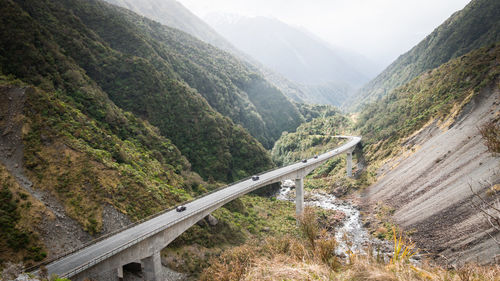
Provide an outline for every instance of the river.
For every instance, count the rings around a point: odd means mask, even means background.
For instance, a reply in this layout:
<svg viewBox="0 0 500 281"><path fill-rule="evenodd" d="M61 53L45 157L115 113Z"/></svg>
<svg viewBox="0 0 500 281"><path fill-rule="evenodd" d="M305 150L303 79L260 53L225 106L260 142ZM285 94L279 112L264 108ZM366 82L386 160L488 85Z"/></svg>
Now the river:
<svg viewBox="0 0 500 281"><path fill-rule="evenodd" d="M331 210L339 211L345 214L345 217L342 222L341 226L335 229L335 236L338 243L337 254L347 254L349 247L351 251L358 253L364 253L368 245L376 246L373 248L382 248L384 253L386 253L390 247L388 242L371 237L367 230L363 227L360 212L355 206L343 200L341 200L332 195L320 191L310 192L305 198L305 206L315 206ZM276 195L278 200L290 201L294 202L295 198L295 193L291 191L294 186L294 181L290 180L282 181L280 192Z"/></svg>

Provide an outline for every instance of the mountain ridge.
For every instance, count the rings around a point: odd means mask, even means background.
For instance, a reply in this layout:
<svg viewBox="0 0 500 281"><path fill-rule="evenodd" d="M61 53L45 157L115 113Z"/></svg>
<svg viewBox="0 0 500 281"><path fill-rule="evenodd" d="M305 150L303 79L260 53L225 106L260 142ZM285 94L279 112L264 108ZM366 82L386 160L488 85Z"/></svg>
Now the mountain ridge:
<svg viewBox="0 0 500 281"><path fill-rule="evenodd" d="M282 75L299 86L304 94L304 101L312 103L317 102L340 105L348 94L368 79L361 71L346 63L343 57L346 52L340 55L328 44L307 32L290 26L278 20L264 17L256 17L250 18L242 17L227 23L216 14L212 14L205 19L235 46L256 59L265 66ZM328 94L316 94L322 91Z"/></svg>
<svg viewBox="0 0 500 281"><path fill-rule="evenodd" d="M362 105L378 99L388 94L391 90L408 82L420 74L436 67L450 60L480 47L495 43L500 40L500 2L492 0L473 0L463 9L455 13L445 21L423 40L407 52L401 55L379 75L369 82L354 95L344 103L343 107L353 110L360 110Z"/></svg>
<svg viewBox="0 0 500 281"><path fill-rule="evenodd" d="M304 102L303 98L306 97L304 90L279 74L267 68L253 58L236 48L223 37L216 32L213 28L191 12L179 2L174 0L163 1L155 0L149 0L140 2L128 0L105 0L110 3L125 8L166 25L183 31L199 39L231 54L244 62L252 69L256 72L261 73L269 82L275 86L289 98L297 102Z"/></svg>

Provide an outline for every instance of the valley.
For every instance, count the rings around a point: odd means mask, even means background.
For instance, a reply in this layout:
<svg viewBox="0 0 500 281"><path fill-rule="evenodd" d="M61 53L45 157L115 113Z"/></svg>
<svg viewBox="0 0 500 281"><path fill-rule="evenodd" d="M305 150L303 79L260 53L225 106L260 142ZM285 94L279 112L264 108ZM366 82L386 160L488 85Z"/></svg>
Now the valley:
<svg viewBox="0 0 500 281"><path fill-rule="evenodd" d="M500 2L493 0L472 0L376 76L371 61L356 52L336 47L309 30L266 15L231 16L214 13L203 16L176 0L0 0L0 223L0 280L147 280L499 280L500 272L500 21Z"/></svg>

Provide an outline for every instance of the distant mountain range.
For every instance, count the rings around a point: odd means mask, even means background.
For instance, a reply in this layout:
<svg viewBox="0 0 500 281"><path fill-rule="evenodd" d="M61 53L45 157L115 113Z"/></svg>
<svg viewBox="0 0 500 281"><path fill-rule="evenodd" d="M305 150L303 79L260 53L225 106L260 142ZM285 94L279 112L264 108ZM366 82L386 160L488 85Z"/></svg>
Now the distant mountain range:
<svg viewBox="0 0 500 281"><path fill-rule="evenodd" d="M373 75L373 67L368 60L359 55L335 48L307 31L288 25L278 20L264 17L245 18L232 15L211 14L206 17L206 21L214 27L216 31L225 37L236 47L256 59L264 65L301 86L306 95L304 99L309 102L326 103L339 105L346 99L348 95L361 86Z"/></svg>
<svg viewBox="0 0 500 281"><path fill-rule="evenodd" d="M470 51L489 44L493 44L500 40L500 0L473 0L463 9L455 13L423 40L409 51L402 55L375 78L368 83L355 95L345 101L344 106L353 110L360 110L362 105L379 99L387 94L392 90L410 81L422 73L439 66L449 60L460 56Z"/></svg>

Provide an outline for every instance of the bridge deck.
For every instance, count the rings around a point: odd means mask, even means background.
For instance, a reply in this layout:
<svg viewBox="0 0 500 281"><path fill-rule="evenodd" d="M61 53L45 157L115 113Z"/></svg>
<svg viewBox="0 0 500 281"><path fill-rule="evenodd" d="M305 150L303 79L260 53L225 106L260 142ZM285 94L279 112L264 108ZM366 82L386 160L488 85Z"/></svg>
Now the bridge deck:
<svg viewBox="0 0 500 281"><path fill-rule="evenodd" d="M335 149L320 155L316 159L312 158L305 163L301 162L260 174L260 179L256 181L249 179L230 185L223 189L205 196L186 204L186 210L182 212L170 211L127 229L114 235L48 264L46 267L50 275L53 273L63 277L70 277L103 260L155 234L168 228L178 222L187 219L201 211L208 209L216 203L223 201L229 201L241 196L258 188L281 180L284 176L308 167L322 163L335 156L346 152L355 147L361 139L360 137L341 137L350 139L347 143Z"/></svg>

